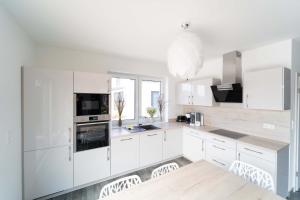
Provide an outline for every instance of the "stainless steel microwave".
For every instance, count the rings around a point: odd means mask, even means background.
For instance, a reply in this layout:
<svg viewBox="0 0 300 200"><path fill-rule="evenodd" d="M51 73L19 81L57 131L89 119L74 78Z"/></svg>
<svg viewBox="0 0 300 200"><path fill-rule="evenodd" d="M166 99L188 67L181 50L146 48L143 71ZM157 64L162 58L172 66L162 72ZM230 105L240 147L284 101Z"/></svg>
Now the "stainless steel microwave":
<svg viewBox="0 0 300 200"><path fill-rule="evenodd" d="M102 94L80 93L75 93L74 96L74 122L78 123L79 122L103 121L111 120L110 119L110 94Z"/></svg>

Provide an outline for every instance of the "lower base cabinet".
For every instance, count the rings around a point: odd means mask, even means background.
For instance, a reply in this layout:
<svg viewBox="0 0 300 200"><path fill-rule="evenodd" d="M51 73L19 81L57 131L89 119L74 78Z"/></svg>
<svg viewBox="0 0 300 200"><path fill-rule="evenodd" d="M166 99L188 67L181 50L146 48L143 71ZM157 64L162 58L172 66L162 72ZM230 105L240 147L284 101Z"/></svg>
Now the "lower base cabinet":
<svg viewBox="0 0 300 200"><path fill-rule="evenodd" d="M205 158L205 147L204 140L200 135L200 134L195 133L191 130L187 129L184 129L183 134L183 155L188 159L194 162L201 160Z"/></svg>
<svg viewBox="0 0 300 200"><path fill-rule="evenodd" d="M110 147L103 147L105 148L100 148L83 151L74 153L74 187L85 184L105 178L110 176Z"/></svg>
<svg viewBox="0 0 300 200"><path fill-rule="evenodd" d="M54 193L69 189L73 187L73 155L72 144L71 146L67 146L51 148L50 149L38 150L28 152L24 152L24 196L25 200L30 200L34 199Z"/></svg>
<svg viewBox="0 0 300 200"><path fill-rule="evenodd" d="M163 158L164 160L176 157L182 155L182 129L168 129L170 130L165 130L163 136Z"/></svg>
<svg viewBox="0 0 300 200"><path fill-rule="evenodd" d="M149 133L147 133L140 135L140 154L139 158L140 162L140 167L146 166L152 164L162 161L163 157L163 131L149 131Z"/></svg>
<svg viewBox="0 0 300 200"><path fill-rule="evenodd" d="M111 141L111 174L114 175L118 174L135 169L139 168L139 135L133 135L131 136L127 136L119 138L113 138Z"/></svg>

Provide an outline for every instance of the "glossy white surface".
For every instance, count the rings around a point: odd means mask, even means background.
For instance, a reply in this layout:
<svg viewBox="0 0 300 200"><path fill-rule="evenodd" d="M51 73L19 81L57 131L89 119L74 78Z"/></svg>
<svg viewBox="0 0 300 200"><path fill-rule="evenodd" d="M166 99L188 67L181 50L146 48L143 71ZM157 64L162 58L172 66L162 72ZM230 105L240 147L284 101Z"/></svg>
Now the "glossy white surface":
<svg viewBox="0 0 300 200"><path fill-rule="evenodd" d="M108 147L104 147L102 148L92 149L90 150L78 152L74 153L74 186L78 186L108 177L109 175L110 177L110 148Z"/></svg>
<svg viewBox="0 0 300 200"><path fill-rule="evenodd" d="M69 71L40 69L32 68L24 68L23 73L23 84L24 94L23 98L24 112L24 151L27 151L39 149L50 148L65 145L73 144L73 87L73 72Z"/></svg>
<svg viewBox="0 0 300 200"><path fill-rule="evenodd" d="M140 136L140 167L148 165L161 161L163 158L163 149L162 145L163 141L163 131L150 131L146 133L141 135Z"/></svg>
<svg viewBox="0 0 300 200"><path fill-rule="evenodd" d="M72 188L73 186L73 152L72 145L66 146L33 151L28 152L24 152L24 194L25 200L29 200Z"/></svg>
<svg viewBox="0 0 300 200"><path fill-rule="evenodd" d="M172 158L177 156L182 155L182 129L168 129L170 130L165 130L163 134L163 159L167 159Z"/></svg>
<svg viewBox="0 0 300 200"><path fill-rule="evenodd" d="M113 138L111 141L111 174L113 175L121 173L127 171L135 169L139 167L139 153L140 149L139 140L139 135L130 135L126 136L117 138Z"/></svg>
<svg viewBox="0 0 300 200"><path fill-rule="evenodd" d="M111 76L107 74L94 73L84 72L74 72L74 93L110 93L110 88Z"/></svg>
<svg viewBox="0 0 300 200"><path fill-rule="evenodd" d="M194 162L201 160L205 158L205 143L204 138L199 137L201 136L196 136L187 129L183 129L183 155L188 159Z"/></svg>
<svg viewBox="0 0 300 200"><path fill-rule="evenodd" d="M280 67L275 68L265 69L260 70L249 71L244 74L244 82L243 80L244 87L244 91L245 107L251 109L259 109L278 110L282 110L289 109L290 102L289 104L290 97L289 99L290 92L286 92L290 90L290 75L286 74L291 72L287 69Z"/></svg>

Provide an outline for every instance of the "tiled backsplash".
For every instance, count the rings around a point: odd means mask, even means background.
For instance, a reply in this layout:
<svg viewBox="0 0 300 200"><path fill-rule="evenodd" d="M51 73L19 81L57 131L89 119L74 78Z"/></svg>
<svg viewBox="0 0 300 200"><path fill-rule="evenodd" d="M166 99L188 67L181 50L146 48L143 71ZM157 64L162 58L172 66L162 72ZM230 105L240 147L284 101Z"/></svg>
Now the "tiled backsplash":
<svg viewBox="0 0 300 200"><path fill-rule="evenodd" d="M184 106L183 109L184 113L195 111L200 112L204 114L204 124L207 125L239 132L248 134L280 141L289 143L290 139L290 111L277 111L255 110L250 110L242 108L228 107L213 107L191 106ZM274 129L267 129L266 127L270 126L272 128L272 124ZM263 127L265 123L265 127Z"/></svg>

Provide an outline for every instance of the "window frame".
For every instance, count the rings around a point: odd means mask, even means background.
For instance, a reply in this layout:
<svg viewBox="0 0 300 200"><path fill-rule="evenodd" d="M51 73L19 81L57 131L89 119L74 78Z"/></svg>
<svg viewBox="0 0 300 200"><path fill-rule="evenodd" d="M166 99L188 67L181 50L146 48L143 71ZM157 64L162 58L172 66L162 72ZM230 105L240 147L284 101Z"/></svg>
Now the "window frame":
<svg viewBox="0 0 300 200"><path fill-rule="evenodd" d="M147 123L151 122L149 118L144 118L142 115L141 105L142 101L141 91L142 89L141 84L142 86L142 81L151 81L160 82L160 94L165 94L165 79L160 77L148 76L135 74L131 74L115 72L108 72L110 73L112 78L119 78L130 79L135 80L135 86L134 97L135 101L134 112L134 119L132 120L133 119L122 120L124 126L125 125L132 124ZM118 124L118 120L112 120L112 124L113 126L117 126ZM160 120L160 116L154 118L155 123L156 122Z"/></svg>

